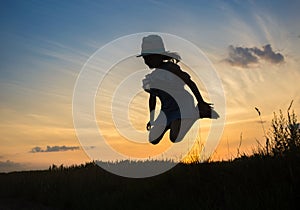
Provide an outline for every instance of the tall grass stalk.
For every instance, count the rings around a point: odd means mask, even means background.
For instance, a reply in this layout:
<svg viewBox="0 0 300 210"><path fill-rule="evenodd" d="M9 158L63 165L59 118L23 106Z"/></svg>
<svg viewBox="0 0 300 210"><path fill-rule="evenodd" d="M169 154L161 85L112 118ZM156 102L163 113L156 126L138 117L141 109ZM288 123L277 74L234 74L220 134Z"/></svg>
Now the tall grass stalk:
<svg viewBox="0 0 300 210"><path fill-rule="evenodd" d="M260 123L262 127L263 132L265 140L266 140L266 155L269 155L269 149L270 145L269 138L267 137L265 129L263 120L262 119L260 110L256 107L255 106L255 110L256 110L258 114L260 119Z"/></svg>
<svg viewBox="0 0 300 210"><path fill-rule="evenodd" d="M240 157L240 148L242 144L242 131L240 134L240 139L239 144L237 150L237 157Z"/></svg>

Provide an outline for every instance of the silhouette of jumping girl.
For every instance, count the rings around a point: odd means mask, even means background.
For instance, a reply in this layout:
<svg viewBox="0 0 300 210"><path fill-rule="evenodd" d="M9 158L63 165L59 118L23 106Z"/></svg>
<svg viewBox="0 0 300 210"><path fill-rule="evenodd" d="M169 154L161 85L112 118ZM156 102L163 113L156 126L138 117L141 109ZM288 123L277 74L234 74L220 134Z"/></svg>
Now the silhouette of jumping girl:
<svg viewBox="0 0 300 210"><path fill-rule="evenodd" d="M173 143L181 141L197 119L202 118L207 118L216 119L220 116L213 110L212 104L205 102L202 97L195 83L191 79L189 74L181 70L177 63L182 59L177 53L166 51L161 37L157 35L150 35L143 38L141 54L136 57L143 57L145 63L149 68L154 70L149 74L147 74L143 80L143 89L150 94L149 101L150 121L147 123L146 128L149 132L149 141L153 144L158 144L168 130L170 130L170 139ZM156 98L158 97L161 103L161 109L158 117L154 120L154 113L156 105ZM190 88L197 100L198 104L195 106L193 96L188 91L184 89L185 84Z"/></svg>

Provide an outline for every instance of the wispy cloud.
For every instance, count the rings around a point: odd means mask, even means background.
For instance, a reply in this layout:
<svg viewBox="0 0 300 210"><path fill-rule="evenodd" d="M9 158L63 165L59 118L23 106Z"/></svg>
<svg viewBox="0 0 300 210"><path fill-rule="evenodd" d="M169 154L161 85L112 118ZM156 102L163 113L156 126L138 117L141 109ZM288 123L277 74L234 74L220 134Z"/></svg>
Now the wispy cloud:
<svg viewBox="0 0 300 210"><path fill-rule="evenodd" d="M40 148L42 147L37 146L33 148L32 148L30 152L33 153L50 152L58 152L69 151L78 150L81 148L78 146L68 146L62 145L64 146L47 146L46 149Z"/></svg>
<svg viewBox="0 0 300 210"><path fill-rule="evenodd" d="M262 123L264 124L268 122L265 120L261 121L259 120L254 121L259 124L263 124Z"/></svg>
<svg viewBox="0 0 300 210"><path fill-rule="evenodd" d="M254 47L250 48L246 47L235 47L231 45L229 46L228 51L228 58L225 60L232 65L235 66L247 67L248 65L253 64L259 63L260 60L264 60L274 64L276 64L280 63L284 61L284 56L280 53L278 53L274 52L270 44L267 44L260 49L260 48Z"/></svg>

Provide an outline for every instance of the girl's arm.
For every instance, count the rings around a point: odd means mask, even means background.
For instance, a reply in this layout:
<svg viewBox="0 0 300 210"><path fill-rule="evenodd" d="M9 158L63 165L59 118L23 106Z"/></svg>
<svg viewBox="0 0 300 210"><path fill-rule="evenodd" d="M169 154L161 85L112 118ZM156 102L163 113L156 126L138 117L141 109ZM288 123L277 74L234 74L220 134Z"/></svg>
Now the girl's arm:
<svg viewBox="0 0 300 210"><path fill-rule="evenodd" d="M205 118L216 119L220 116L213 110L212 104L213 106L213 104L205 102L202 97L194 81L192 81L189 74L183 71L178 68L179 69L172 70L171 68L171 72L173 73L183 80L186 85L190 88L196 98L198 103L197 105L199 112L199 117L201 118Z"/></svg>
<svg viewBox="0 0 300 210"><path fill-rule="evenodd" d="M150 121L153 121L154 119L154 113L156 105L156 96L152 94L150 94L149 103L150 118Z"/></svg>
<svg viewBox="0 0 300 210"><path fill-rule="evenodd" d="M195 83L189 78L190 79L188 79L185 81L184 81L192 91L196 98L198 102L198 104L204 104L202 103L206 104L206 103L203 99Z"/></svg>
<svg viewBox="0 0 300 210"><path fill-rule="evenodd" d="M198 104L209 104L205 102L202 97L198 89L198 88L194 82L195 81L192 81L189 74L185 72L183 72L179 75L178 75L188 86L191 90L195 96L198 102Z"/></svg>
<svg viewBox="0 0 300 210"><path fill-rule="evenodd" d="M202 118L210 118L217 119L219 115L217 113L213 111L212 104L205 102L202 97L195 83L190 79L189 78L186 82L186 83L192 91L196 98L198 102L198 105L197 105L199 113L199 117ZM212 113L214 113L214 117L212 117Z"/></svg>
<svg viewBox="0 0 300 210"><path fill-rule="evenodd" d="M156 104L156 96L154 94L150 94L149 101L149 108L150 116L150 120L147 124L146 128L148 129L146 130L150 130L151 126L150 122L153 121L154 121L154 117Z"/></svg>

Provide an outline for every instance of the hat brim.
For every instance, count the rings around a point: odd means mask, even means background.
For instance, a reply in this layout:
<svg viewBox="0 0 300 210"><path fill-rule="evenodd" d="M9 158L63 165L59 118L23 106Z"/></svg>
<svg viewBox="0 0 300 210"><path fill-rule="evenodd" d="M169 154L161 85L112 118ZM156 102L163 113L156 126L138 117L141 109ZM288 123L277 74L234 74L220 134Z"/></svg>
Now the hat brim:
<svg viewBox="0 0 300 210"><path fill-rule="evenodd" d="M157 53L143 53L136 56L137 57L142 57L148 55L155 54Z"/></svg>
<svg viewBox="0 0 300 210"><path fill-rule="evenodd" d="M181 59L179 55L177 54L179 53L174 52L167 51L163 52L156 52L146 53L142 53L136 56L137 57L141 57L154 54L158 54L167 56L173 58L181 60L179 59Z"/></svg>

